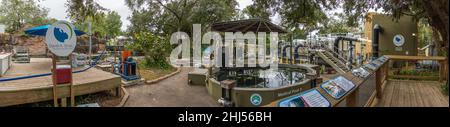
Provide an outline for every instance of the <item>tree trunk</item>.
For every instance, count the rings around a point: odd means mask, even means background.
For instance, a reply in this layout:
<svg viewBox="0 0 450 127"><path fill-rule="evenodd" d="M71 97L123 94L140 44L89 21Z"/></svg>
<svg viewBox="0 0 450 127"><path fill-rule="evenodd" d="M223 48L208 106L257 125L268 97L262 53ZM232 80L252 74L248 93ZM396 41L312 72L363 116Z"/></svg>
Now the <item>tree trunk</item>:
<svg viewBox="0 0 450 127"><path fill-rule="evenodd" d="M435 40L438 41L440 45L437 47L441 47L441 51L446 53L445 56L448 56L449 43L448 38L449 37L448 32L449 28L448 17L448 10L449 12L448 4L449 0L422 0L423 6L426 11L428 18L430 21L430 25L440 32L439 33L442 39L443 40ZM439 36L439 35L435 35L435 36Z"/></svg>

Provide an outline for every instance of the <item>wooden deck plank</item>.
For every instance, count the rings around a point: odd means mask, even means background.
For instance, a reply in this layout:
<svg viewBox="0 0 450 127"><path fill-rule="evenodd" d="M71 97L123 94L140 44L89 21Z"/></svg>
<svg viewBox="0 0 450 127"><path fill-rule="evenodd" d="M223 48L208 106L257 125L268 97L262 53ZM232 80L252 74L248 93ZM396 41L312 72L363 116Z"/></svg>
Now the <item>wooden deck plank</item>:
<svg viewBox="0 0 450 127"><path fill-rule="evenodd" d="M422 85L425 90L426 88L426 90L428 97L427 99L429 99L432 106L433 105L439 105L439 103L440 103L438 98L437 97L436 93L434 92L436 92L432 87L431 85Z"/></svg>
<svg viewBox="0 0 450 127"><path fill-rule="evenodd" d="M433 87L430 88L433 90L433 93L435 96L436 101L437 105L443 105L447 103L448 105L448 100L447 102L444 96L441 92L441 88L440 90L439 85L436 85Z"/></svg>
<svg viewBox="0 0 450 127"><path fill-rule="evenodd" d="M409 87L411 92L412 92L413 96L414 102L412 106L415 107L421 107L419 106L423 105L422 99L418 90L415 89L415 87L411 86ZM418 85L417 83L413 83L413 85Z"/></svg>
<svg viewBox="0 0 450 127"><path fill-rule="evenodd" d="M437 84L441 84L439 82L427 81L409 81L393 80L389 80L384 89L383 99L379 100L376 106L395 107L449 107L449 97L442 94L440 86Z"/></svg>
<svg viewBox="0 0 450 127"><path fill-rule="evenodd" d="M381 106L388 107L390 104L392 99L393 91L394 93L393 86L395 85L386 85L385 88L385 93L383 97L384 98L380 100L380 103L383 104L385 105L379 105ZM387 83L391 82L392 81L387 81Z"/></svg>
<svg viewBox="0 0 450 127"><path fill-rule="evenodd" d="M392 96L392 99L388 101L390 102L388 105L388 107L392 107L394 105L398 105L398 100L399 100L401 99L398 93L399 93L399 85L395 83L393 82L395 81L391 82L390 81L389 85L392 85L393 90L393 94L389 96Z"/></svg>
<svg viewBox="0 0 450 127"><path fill-rule="evenodd" d="M413 84L402 83L402 91L400 92L404 92L401 94L404 96L404 100L403 101L404 105L401 107L410 107L412 106L411 102L412 100L411 96L413 96L408 87L413 86Z"/></svg>
<svg viewBox="0 0 450 127"><path fill-rule="evenodd" d="M414 96L415 96L417 100L416 102L417 102L415 106L416 107L424 106L425 107L427 106L423 99L422 98L421 94L422 95L423 95L421 89L420 91L418 87L411 87L412 89L413 92L414 90ZM415 85L420 85L417 83L415 83Z"/></svg>
<svg viewBox="0 0 450 127"><path fill-rule="evenodd" d="M423 86L419 87L414 87L420 91L420 95L422 100L424 103L424 107L432 106L431 103L432 105L432 101L429 99L427 99L429 95L429 92L425 89L427 88L423 88L421 87L425 87L427 86ZM416 85L420 85L422 84L418 84Z"/></svg>

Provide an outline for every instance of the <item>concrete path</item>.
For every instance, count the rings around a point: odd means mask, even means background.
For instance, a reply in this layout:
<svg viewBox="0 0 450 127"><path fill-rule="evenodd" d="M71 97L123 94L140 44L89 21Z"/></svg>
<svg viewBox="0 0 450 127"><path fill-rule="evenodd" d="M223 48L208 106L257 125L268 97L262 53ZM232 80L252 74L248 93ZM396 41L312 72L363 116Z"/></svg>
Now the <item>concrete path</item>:
<svg viewBox="0 0 450 127"><path fill-rule="evenodd" d="M125 107L214 107L219 106L215 100L209 95L205 86L191 86L187 84L187 77L189 72L194 69L188 68L182 68L180 73L154 84L143 84L132 86L126 88L130 95Z"/></svg>

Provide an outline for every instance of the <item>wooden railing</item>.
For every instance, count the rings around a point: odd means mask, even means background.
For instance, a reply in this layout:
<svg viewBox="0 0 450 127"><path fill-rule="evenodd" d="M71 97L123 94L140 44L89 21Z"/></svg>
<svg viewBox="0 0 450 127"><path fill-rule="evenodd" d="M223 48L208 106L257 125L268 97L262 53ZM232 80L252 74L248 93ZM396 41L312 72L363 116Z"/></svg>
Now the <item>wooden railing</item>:
<svg viewBox="0 0 450 127"><path fill-rule="evenodd" d="M383 93L383 89L382 88L384 84L388 79L393 77L396 78L407 78L422 79L425 77L421 76L401 75L390 75L389 72L392 68L389 68L390 63L394 61L424 61L422 60L438 61L439 65L439 74L438 78L439 82L443 82L443 81L447 80L448 74L448 61L446 57L439 57L433 56L435 57L417 56L410 56L390 55L386 55L386 56L389 60L380 69L376 71L376 94L377 98L381 98ZM425 76L428 77L430 76Z"/></svg>
<svg viewBox="0 0 450 127"><path fill-rule="evenodd" d="M427 60L438 61L440 65L439 70L439 81L442 82L447 80L448 74L448 59L445 57L434 57L412 56L387 55L385 57L389 59L385 62L377 69L373 71L367 70L370 74L366 78L362 78L354 76L352 72L348 72L342 75L340 75L352 82L356 86L352 90L348 91L344 96L339 99L335 99L327 93L318 85L318 87L312 89L316 90L326 98L332 107L342 106L349 107L362 107L369 106L375 98L382 98L383 92L383 85L388 81L389 77L389 70L390 70L389 66L391 61L402 60ZM285 99L281 99L265 106L272 107L277 107L279 102ZM374 84L375 86L374 90L371 90ZM370 98L365 96L370 95Z"/></svg>

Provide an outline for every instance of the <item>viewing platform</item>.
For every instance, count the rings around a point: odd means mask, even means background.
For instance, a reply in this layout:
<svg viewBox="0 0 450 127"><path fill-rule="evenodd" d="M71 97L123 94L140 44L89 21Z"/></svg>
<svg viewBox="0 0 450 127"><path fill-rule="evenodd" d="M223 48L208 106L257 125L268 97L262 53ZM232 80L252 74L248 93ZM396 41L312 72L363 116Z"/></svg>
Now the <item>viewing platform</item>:
<svg viewBox="0 0 450 127"><path fill-rule="evenodd" d="M39 77L17 80L10 81L0 82L0 106L8 106L31 103L53 100L53 85L51 76L42 76L44 77ZM118 95L120 90L121 84L121 80L120 76L94 68L92 68L83 72L73 74L74 88L74 95L76 96L110 90L115 90ZM49 73L51 66L51 59L45 58L32 58L31 63L27 64L22 64L14 63L10 69L2 78L9 78L21 76L25 76L35 74ZM59 85L57 90L58 92L58 97L61 98L70 97L69 85ZM79 70L82 68L78 68L74 70Z"/></svg>

